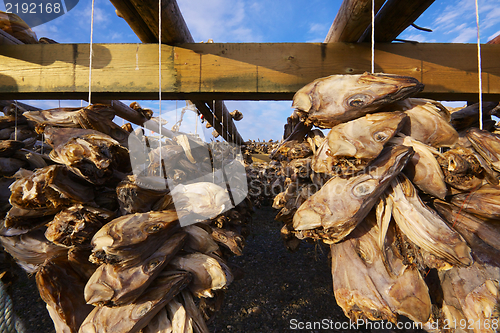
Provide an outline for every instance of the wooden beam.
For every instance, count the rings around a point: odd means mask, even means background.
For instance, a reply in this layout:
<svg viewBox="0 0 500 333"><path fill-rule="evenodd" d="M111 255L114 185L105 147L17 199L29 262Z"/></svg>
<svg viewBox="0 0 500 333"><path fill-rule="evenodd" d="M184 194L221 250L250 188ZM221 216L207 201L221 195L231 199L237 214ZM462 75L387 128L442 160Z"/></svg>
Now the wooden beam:
<svg viewBox="0 0 500 333"><path fill-rule="evenodd" d="M324 43L338 42L357 42L363 33L370 24L371 20L371 14L372 0L344 0L336 16L324 41ZM381 8L385 0L375 0L375 14Z"/></svg>
<svg viewBox="0 0 500 333"><path fill-rule="evenodd" d="M158 2L154 0L110 0L120 13L126 13L121 15L124 18L134 31L140 31L148 30L150 34L144 35L137 34L143 43L158 43L158 35L159 27ZM162 0L162 15L161 42L165 44L173 45L181 43L194 43L194 40L188 28L176 1L177 0ZM241 144L243 141L234 124L225 105L223 105L222 112L223 117L213 116L214 112L209 101L202 101L198 100L195 104L203 105L203 108L207 107L212 115L206 119L217 129L212 122L221 122L224 117L226 118L229 126L220 126L221 130L230 132L224 133L219 132L228 142L227 137L235 139L237 144Z"/></svg>
<svg viewBox="0 0 500 333"><path fill-rule="evenodd" d="M388 0L377 14L375 20L375 42L391 42L419 17L435 0L413 0L409 1L395 0ZM371 42L371 24L370 24L357 42Z"/></svg>
<svg viewBox="0 0 500 333"><path fill-rule="evenodd" d="M249 43L235 44L215 43L211 44L186 44L178 46L163 45L162 86L163 99L186 99L203 100L224 99L255 100L289 100L298 89L317 78L335 74L355 74L370 70L370 44L329 43ZM88 44L35 44L4 46L0 50L0 99L85 99L88 93ZM376 43L375 71L415 77L426 85L420 96L443 100L472 100L477 97L477 52L475 44L424 44ZM92 78L93 99L158 99L158 46L150 44L94 44L95 57ZM500 100L500 45L482 44L483 90L485 99Z"/></svg>

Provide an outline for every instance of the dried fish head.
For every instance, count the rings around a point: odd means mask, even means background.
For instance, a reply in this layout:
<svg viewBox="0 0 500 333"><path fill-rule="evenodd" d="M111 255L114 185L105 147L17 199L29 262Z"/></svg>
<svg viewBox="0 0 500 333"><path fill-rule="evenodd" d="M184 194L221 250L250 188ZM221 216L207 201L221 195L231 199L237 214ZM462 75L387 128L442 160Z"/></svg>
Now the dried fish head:
<svg viewBox="0 0 500 333"><path fill-rule="evenodd" d="M436 149L420 142L408 136L403 137L394 137L390 142L400 145L411 146L415 151L415 153L403 171L414 184L424 192L432 195L438 198L444 199L448 192L443 172L435 156L440 154Z"/></svg>
<svg viewBox="0 0 500 333"><path fill-rule="evenodd" d="M26 209L38 209L57 208L74 203L92 203L94 198L94 193L89 183L85 182L77 177L64 166L60 165L52 165L37 170L29 176L16 180L11 186L11 192L10 203L17 208Z"/></svg>
<svg viewBox="0 0 500 333"><path fill-rule="evenodd" d="M307 118L306 123L310 123L323 128L330 128L340 123L355 119L375 111L385 105L405 98L422 90L424 86L414 78L380 73L365 73L358 75L333 75L313 81L296 92L293 99L293 106L302 118Z"/></svg>
<svg viewBox="0 0 500 333"><path fill-rule="evenodd" d="M470 191L479 187L483 182L484 177L482 165L473 153L472 149L460 146L457 146L445 152L437 159L443 172L445 182L451 186L459 190Z"/></svg>
<svg viewBox="0 0 500 333"><path fill-rule="evenodd" d="M120 210L123 215L133 213L142 213L150 211L158 201L167 196L169 196L165 179L160 177L145 177L132 175L128 175L123 181L119 183L116 189L117 196L120 206ZM159 190L162 186L164 190Z"/></svg>
<svg viewBox="0 0 500 333"><path fill-rule="evenodd" d="M458 133L450 124L450 114L448 110L438 102L431 100L414 98L410 98L388 106L387 108L404 111L408 116L410 120L406 123L401 132L425 144L435 147L451 147L458 141Z"/></svg>
<svg viewBox="0 0 500 333"><path fill-rule="evenodd" d="M481 130L477 128L472 128L467 131L466 135L476 151L481 155L494 170L500 171L500 137L493 133L489 132L485 130Z"/></svg>
<svg viewBox="0 0 500 333"><path fill-rule="evenodd" d="M63 210L56 214L53 220L47 224L47 229L45 233L46 238L56 244L64 246L77 246L90 243L92 237L104 224L112 219L116 215L112 212L88 206L84 206L79 204Z"/></svg>
<svg viewBox="0 0 500 333"><path fill-rule="evenodd" d="M182 290L191 282L191 274L187 272L172 271L168 272L163 271L138 299L133 303L117 307L98 306L87 317L82 324L79 331L81 333L94 333L105 332L112 328L114 332L138 332L141 328L145 327L152 318L169 302Z"/></svg>
<svg viewBox="0 0 500 333"><path fill-rule="evenodd" d="M91 243L93 247L93 253L90 259L94 262L103 263L119 264L123 266L129 266L142 262L158 249L162 245L165 238L177 232L180 228L178 220L178 214L173 210L168 211L130 214L114 219L103 226L93 237Z"/></svg>
<svg viewBox="0 0 500 333"><path fill-rule="evenodd" d="M67 325L71 330L70 332L77 332L81 324L94 307L87 305L83 297L83 291L85 283L85 278L81 276L75 271L71 267L66 256L60 256L46 261L41 267L36 274L36 281L40 296L54 311L53 315L57 315L61 321Z"/></svg>
<svg viewBox="0 0 500 333"><path fill-rule="evenodd" d="M470 253L470 249L464 239L456 231L451 228L441 219L437 213L425 205L419 197L416 190L411 183L406 177L401 176L397 179L393 180L391 186L392 190L389 194L388 198L392 201L392 210L393 216L398 226L411 241L422 249L447 262L452 265L467 266L472 263L472 258Z"/></svg>
<svg viewBox="0 0 500 333"><path fill-rule="evenodd" d="M132 303L137 299L161 272L164 268L183 246L187 237L186 233L182 232L178 232L167 239L164 242L153 254L144 261L132 266L124 267L118 265L104 264L99 267L90 278L85 287L85 299L88 304L116 306Z"/></svg>
<svg viewBox="0 0 500 333"><path fill-rule="evenodd" d="M500 219L500 186L497 186L489 184L485 184L478 189L476 189L468 193L464 193L458 194L452 197L451 202L467 212L481 216L485 218L496 219Z"/></svg>
<svg viewBox="0 0 500 333"><path fill-rule="evenodd" d="M50 154L51 159L58 163L65 164L75 173L93 184L100 185L111 179L114 171L126 173L131 171L131 167L129 155L127 149L123 147L115 140L109 136L96 131L83 129L57 128L48 127L45 131L46 137L49 142L54 148Z"/></svg>
<svg viewBox="0 0 500 333"><path fill-rule="evenodd" d="M365 217L390 183L404 167L415 151L410 147L397 146L388 147L366 168L365 172L348 179L337 177L331 179L317 192L306 200L299 208L293 217L293 226L295 230L300 231L322 227L328 235L328 241L338 242L350 233Z"/></svg>
<svg viewBox="0 0 500 333"><path fill-rule="evenodd" d="M193 282L188 286L194 295L200 297L213 297L212 290L217 290L225 287L232 282L232 276L229 269L226 265L220 258L215 258L211 256L200 253L194 253L175 257L170 263L169 266L175 269L187 271L193 274Z"/></svg>

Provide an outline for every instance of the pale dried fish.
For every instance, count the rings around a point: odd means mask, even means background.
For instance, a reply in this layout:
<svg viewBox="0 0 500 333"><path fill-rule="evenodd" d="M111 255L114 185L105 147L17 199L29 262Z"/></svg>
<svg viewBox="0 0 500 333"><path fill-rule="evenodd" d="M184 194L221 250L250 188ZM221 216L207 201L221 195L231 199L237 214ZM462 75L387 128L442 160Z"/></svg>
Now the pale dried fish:
<svg viewBox="0 0 500 333"><path fill-rule="evenodd" d="M414 78L380 73L365 73L357 75L334 75L318 79L298 90L294 96L292 105L307 124L311 123L321 128L330 128L340 123L355 119L375 111L385 105L405 98L422 90L424 86Z"/></svg>
<svg viewBox="0 0 500 333"><path fill-rule="evenodd" d="M103 306L95 307L93 311L89 314L81 326L79 332L82 333L97 333L104 332L111 333L132 332L137 332L148 324L149 321L169 302L183 289L188 285L191 280L191 274L187 272L171 272L162 272L138 299L133 303L118 307L112 307Z"/></svg>
<svg viewBox="0 0 500 333"><path fill-rule="evenodd" d="M500 137L493 133L489 132L485 130L481 130L477 128L472 128L467 131L466 135L476 151L480 154L493 169L500 172Z"/></svg>
<svg viewBox="0 0 500 333"><path fill-rule="evenodd" d="M441 154L434 148L424 144L408 136L403 137L393 137L390 142L400 145L411 146L415 151L415 153L403 171L405 174L412 182L415 185L424 192L432 195L438 198L444 199L448 192L446 184L444 180L444 174L435 156Z"/></svg>
<svg viewBox="0 0 500 333"><path fill-rule="evenodd" d="M99 263L104 263L119 264L123 266L131 266L143 262L155 252L163 243L165 239L177 232L180 228L178 220L178 214L173 211L152 212L131 214L117 218L103 226L93 237L91 243L93 247L93 253L91 257L91 261Z"/></svg>
<svg viewBox="0 0 500 333"><path fill-rule="evenodd" d="M392 191L389 192L388 198L393 201L393 216L398 226L402 231L411 241L424 250L445 261L452 265L467 266L473 262L470 253L470 249L464 239L456 232L452 229L439 217L437 213L425 205L418 196L416 190L411 183L406 177L400 177L391 182Z"/></svg>
<svg viewBox="0 0 500 333"><path fill-rule="evenodd" d="M182 232L173 235L164 241L164 244L157 249L154 253L143 262L131 266L123 267L119 265L105 264L101 265L90 278L85 286L85 299L88 304L113 306L129 304L135 301L153 281L182 247L186 239L186 233Z"/></svg>
<svg viewBox="0 0 500 333"><path fill-rule="evenodd" d="M184 270L192 273L194 278L192 283L188 286L195 296L200 297L213 297L213 290L216 290L224 288L232 282L232 277L226 275L225 270L219 261L212 257L201 253L194 253L175 257L170 263L169 266L178 270Z"/></svg>
<svg viewBox="0 0 500 333"><path fill-rule="evenodd" d="M188 236L184 250L190 252L200 252L206 254L216 251L220 248L215 242L210 233L203 228L197 225L191 225L183 227L183 231L187 232ZM211 229L210 227L207 228Z"/></svg>
<svg viewBox="0 0 500 333"><path fill-rule="evenodd" d="M460 207L465 211L487 218L496 219L500 219L500 186L497 186L489 184L485 184L479 188L471 191L472 192L454 195L451 200L452 203Z"/></svg>
<svg viewBox="0 0 500 333"><path fill-rule="evenodd" d="M348 179L337 177L331 179L317 192L306 200L299 208L293 218L293 228L300 232L296 235L301 238L300 231L318 228L323 228L328 240L335 243L341 240L351 232L364 218L375 204L380 196L389 185L391 181L404 167L415 151L410 147L397 146L389 147L367 167L366 172Z"/></svg>

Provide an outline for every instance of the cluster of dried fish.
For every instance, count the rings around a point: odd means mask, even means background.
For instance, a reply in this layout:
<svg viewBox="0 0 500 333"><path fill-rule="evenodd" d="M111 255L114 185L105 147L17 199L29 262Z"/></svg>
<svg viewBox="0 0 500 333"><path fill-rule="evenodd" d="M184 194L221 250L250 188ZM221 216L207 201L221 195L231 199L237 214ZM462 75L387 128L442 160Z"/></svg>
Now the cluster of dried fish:
<svg viewBox="0 0 500 333"><path fill-rule="evenodd" d="M248 191L249 197L256 208L262 205L270 205L276 194L281 192L283 188L284 177L283 177L280 163L269 159L269 154L279 146L279 142L271 140L267 141L260 141L248 140L242 148L248 182Z"/></svg>
<svg viewBox="0 0 500 333"><path fill-rule="evenodd" d="M275 198L274 207L280 209L277 219L284 222L282 235L288 248L295 249L302 239L320 240L330 246L334 292L337 302L351 320L363 319L396 321L401 314L422 325L428 331L494 332L499 327L500 235L500 136L488 131L472 127L479 118L478 105L456 110L452 113L438 102L410 97L424 88L416 79L394 75L365 73L361 75L337 75L316 80L299 90L294 97L295 111L285 128L286 139L271 156L293 171L286 179L287 188ZM498 103L490 103L484 110L483 121L491 131L491 115L496 113ZM326 137L312 125L329 129Z"/></svg>
<svg viewBox="0 0 500 333"><path fill-rule="evenodd" d="M17 126L28 124L34 139L44 138L51 150L44 148L44 155L28 152L42 157L43 165L24 164L9 174L16 174L5 183L3 194L6 207L0 230L0 240L5 250L30 274L35 274L38 289L58 332L208 332L206 322L221 305L224 290L240 273L238 268L234 273L225 260L229 254L241 255L252 207L244 192L230 184L237 178L246 183L245 175L230 171L241 161L235 158L233 148L221 145L206 147L197 139L183 134L160 142L157 137L146 137L142 128L133 133L127 125L120 127L113 122L114 111L104 105L93 105L83 108L63 108L15 114ZM10 154L23 153L24 142L19 141ZM15 116L8 114L4 118L12 117L8 130L12 127ZM212 173L214 167L222 165L224 169ZM150 150L132 151L143 146Z"/></svg>

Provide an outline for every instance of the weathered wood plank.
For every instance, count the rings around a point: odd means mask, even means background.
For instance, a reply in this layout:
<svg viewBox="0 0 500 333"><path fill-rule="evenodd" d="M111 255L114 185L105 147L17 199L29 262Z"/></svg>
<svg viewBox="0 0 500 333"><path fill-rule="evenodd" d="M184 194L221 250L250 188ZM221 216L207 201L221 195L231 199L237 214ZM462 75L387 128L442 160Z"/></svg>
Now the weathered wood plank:
<svg viewBox="0 0 500 333"><path fill-rule="evenodd" d="M325 43L338 42L357 42L367 27L370 25L371 21L372 0L344 0L336 16L324 41ZM385 0L375 0L375 12L376 14L383 4Z"/></svg>
<svg viewBox="0 0 500 333"><path fill-rule="evenodd" d="M435 0L413 0L409 1L395 0L388 0L376 15L375 20L375 42L391 42L422 14ZM371 24L370 24L357 42L371 42Z"/></svg>
<svg viewBox="0 0 500 333"><path fill-rule="evenodd" d="M317 78L335 74L355 74L370 70L370 46L365 44L331 43L286 43L280 44L266 43L216 44L185 44L178 46L163 45L162 84L162 98L205 100L219 99L276 100L289 100L299 88ZM88 44L60 44L56 45L23 45L3 46L0 50L0 99L58 99L67 98L84 99L88 93ZM463 100L477 97L477 65L475 44L380 44L376 44L375 71L413 76L426 85L420 96L448 100ZM95 54L92 78L92 94L94 99L158 99L158 49L156 44L96 44L94 48ZM484 44L482 48L483 90L485 99L500 100L500 64L497 60L500 53L500 45Z"/></svg>

